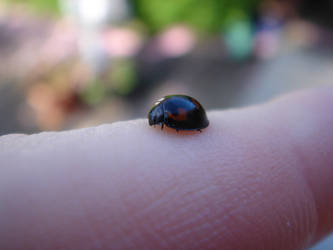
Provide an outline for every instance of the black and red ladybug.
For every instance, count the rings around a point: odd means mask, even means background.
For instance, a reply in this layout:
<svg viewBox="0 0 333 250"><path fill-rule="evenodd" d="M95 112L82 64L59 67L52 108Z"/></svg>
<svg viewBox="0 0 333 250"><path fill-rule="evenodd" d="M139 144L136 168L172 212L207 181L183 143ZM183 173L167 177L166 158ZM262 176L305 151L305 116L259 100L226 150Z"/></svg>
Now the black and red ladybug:
<svg viewBox="0 0 333 250"><path fill-rule="evenodd" d="M148 114L149 125L161 125L162 130L164 125L170 128L177 130L177 132L180 130L195 130L200 131L208 126L209 122L207 118L205 110L199 102L193 98L189 96L183 95L170 95L162 98L154 103Z"/></svg>

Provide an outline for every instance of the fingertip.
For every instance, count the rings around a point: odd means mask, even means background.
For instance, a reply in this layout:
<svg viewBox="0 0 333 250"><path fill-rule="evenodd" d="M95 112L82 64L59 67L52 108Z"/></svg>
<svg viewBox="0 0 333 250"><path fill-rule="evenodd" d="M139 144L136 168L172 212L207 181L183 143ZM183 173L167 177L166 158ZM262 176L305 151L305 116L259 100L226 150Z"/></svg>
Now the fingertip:
<svg viewBox="0 0 333 250"><path fill-rule="evenodd" d="M145 119L102 125L98 127L55 133L43 133L38 135L1 138L0 145L4 150L0 154L12 153L11 166L0 178L3 192L0 198L6 206L2 211L3 220L8 226L3 234L11 246L23 245L48 247L66 245L67 248L96 247L96 243L107 248L111 245L122 249L145 248L149 249L168 248L202 249L206 247L233 249L298 249L306 247L313 239L328 232L333 226L330 217L332 195L331 182L332 178L331 137L330 131L331 118L324 112L330 104L330 89L291 95L268 104L237 110L208 112L210 126L201 133L176 133L172 130L150 127Z"/></svg>

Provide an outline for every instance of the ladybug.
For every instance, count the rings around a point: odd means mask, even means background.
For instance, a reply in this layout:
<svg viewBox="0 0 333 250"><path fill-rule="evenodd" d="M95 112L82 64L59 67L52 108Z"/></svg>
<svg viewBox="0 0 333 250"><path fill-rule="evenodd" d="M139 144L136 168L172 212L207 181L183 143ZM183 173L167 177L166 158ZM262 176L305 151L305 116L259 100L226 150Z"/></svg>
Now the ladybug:
<svg viewBox="0 0 333 250"><path fill-rule="evenodd" d="M204 109L198 101L193 98L189 96L183 95L169 95L160 99L153 105L148 114L149 125L161 125L161 129L163 129L164 125L177 131L182 130L195 130L200 131L208 126L209 122L207 118L206 113Z"/></svg>

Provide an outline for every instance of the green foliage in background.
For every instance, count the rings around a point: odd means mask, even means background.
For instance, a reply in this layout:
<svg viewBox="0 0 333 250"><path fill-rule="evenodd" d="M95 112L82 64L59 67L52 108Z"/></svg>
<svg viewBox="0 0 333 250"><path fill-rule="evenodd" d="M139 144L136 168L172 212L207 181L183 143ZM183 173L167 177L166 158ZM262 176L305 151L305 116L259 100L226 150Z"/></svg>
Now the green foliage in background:
<svg viewBox="0 0 333 250"><path fill-rule="evenodd" d="M134 63L130 60L117 60L119 61L115 61L110 72L109 80L112 86L112 90L117 94L121 95L125 95L124 96L129 94L134 90L135 86L136 75Z"/></svg>
<svg viewBox="0 0 333 250"><path fill-rule="evenodd" d="M27 6L27 7L39 12L44 13L44 12L51 13L59 13L59 9L58 0L0 0L0 2L2 2L6 4L21 4Z"/></svg>
<svg viewBox="0 0 333 250"><path fill-rule="evenodd" d="M132 0L133 3L138 16L148 27L152 32L156 32L174 23L185 23L191 26L200 32L209 33L220 32L234 16L235 13L241 13L245 16L250 16L257 7L261 0L206 0L202 1L194 0Z"/></svg>
<svg viewBox="0 0 333 250"><path fill-rule="evenodd" d="M196 30L203 33L212 33L219 32L226 27L231 20L236 18L239 14L243 16L247 19L251 16L257 7L261 0L184 0L128 0L129 4L133 5L134 15L146 25L149 31L155 33L175 23L183 23L187 24ZM53 13L59 13L59 7L58 0L0 0L0 3L12 4L19 3L40 12Z"/></svg>
<svg viewBox="0 0 333 250"><path fill-rule="evenodd" d="M94 79L93 81L89 83L87 87L82 91L81 96L81 97L84 102L84 103L88 104L92 106L100 104L103 100L104 101L107 95L107 90L106 86L102 81L98 79Z"/></svg>

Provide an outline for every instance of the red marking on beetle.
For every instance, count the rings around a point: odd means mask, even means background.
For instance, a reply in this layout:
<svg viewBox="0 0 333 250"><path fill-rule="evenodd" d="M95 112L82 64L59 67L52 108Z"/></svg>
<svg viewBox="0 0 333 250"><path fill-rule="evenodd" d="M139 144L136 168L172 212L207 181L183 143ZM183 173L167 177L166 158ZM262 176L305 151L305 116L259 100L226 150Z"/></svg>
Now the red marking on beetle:
<svg viewBox="0 0 333 250"><path fill-rule="evenodd" d="M177 121L183 121L187 120L187 111L185 109L179 108L177 109L178 113L177 115L176 115L169 112L167 112L168 117Z"/></svg>
<svg viewBox="0 0 333 250"><path fill-rule="evenodd" d="M191 98L192 104L193 102L198 109L201 107L201 106L198 101L197 101L193 98Z"/></svg>

